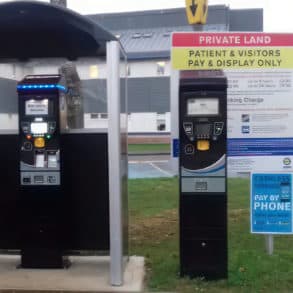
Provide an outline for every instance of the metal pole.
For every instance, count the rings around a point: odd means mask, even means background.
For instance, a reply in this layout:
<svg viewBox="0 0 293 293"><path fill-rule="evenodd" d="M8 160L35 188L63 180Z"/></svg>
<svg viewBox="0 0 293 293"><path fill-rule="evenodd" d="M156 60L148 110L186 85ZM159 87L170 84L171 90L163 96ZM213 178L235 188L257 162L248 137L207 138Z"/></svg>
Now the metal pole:
<svg viewBox="0 0 293 293"><path fill-rule="evenodd" d="M269 235L265 235L266 249L266 250L268 254L269 255L273 255L274 249L274 239L272 234L267 234Z"/></svg>
<svg viewBox="0 0 293 293"><path fill-rule="evenodd" d="M108 110L109 123L108 130L108 145L109 167L109 193L110 215L110 281L112 286L119 286L123 285L123 248L122 201L121 167L121 155L120 112L121 112L120 105L120 49L119 42L115 41L107 42L107 88Z"/></svg>
<svg viewBox="0 0 293 293"><path fill-rule="evenodd" d="M170 86L170 104L171 112L170 116L171 122L171 157L170 159L171 163L172 171L174 175L178 175L179 160L178 157L173 157L174 147L173 143L174 139L175 141L179 139L178 121L179 119L179 71L177 70L172 69L171 71Z"/></svg>

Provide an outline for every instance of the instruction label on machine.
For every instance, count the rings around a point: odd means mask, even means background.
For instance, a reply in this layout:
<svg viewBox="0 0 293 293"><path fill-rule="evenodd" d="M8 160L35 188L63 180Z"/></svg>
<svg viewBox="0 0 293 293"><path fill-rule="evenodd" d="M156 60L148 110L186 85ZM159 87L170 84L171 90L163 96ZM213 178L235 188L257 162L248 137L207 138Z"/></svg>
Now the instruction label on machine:
<svg viewBox="0 0 293 293"><path fill-rule="evenodd" d="M223 70L228 80L228 165L229 175L241 172L250 172L254 170L263 170L290 171L293 167L293 137L291 127L293 121L293 34L242 33L192 33L174 33L172 40L172 65L174 69L183 70Z"/></svg>
<svg viewBox="0 0 293 293"><path fill-rule="evenodd" d="M270 234L293 234L292 223L292 174L278 173L274 174L264 173L252 173L251 178L251 233Z"/></svg>

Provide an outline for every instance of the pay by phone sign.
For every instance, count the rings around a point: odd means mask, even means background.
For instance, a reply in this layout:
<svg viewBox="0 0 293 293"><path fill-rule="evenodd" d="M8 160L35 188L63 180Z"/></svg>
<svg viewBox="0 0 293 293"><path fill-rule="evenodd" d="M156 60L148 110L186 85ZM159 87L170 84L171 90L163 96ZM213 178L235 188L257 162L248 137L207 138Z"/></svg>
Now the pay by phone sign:
<svg viewBox="0 0 293 293"><path fill-rule="evenodd" d="M174 33L172 37L172 65L174 69L183 70L208 70L231 69L252 69L273 68L278 69L293 68L293 34L275 34L253 33Z"/></svg>
<svg viewBox="0 0 293 293"><path fill-rule="evenodd" d="M292 211L292 173L252 173L251 178L251 233L268 234L293 234Z"/></svg>

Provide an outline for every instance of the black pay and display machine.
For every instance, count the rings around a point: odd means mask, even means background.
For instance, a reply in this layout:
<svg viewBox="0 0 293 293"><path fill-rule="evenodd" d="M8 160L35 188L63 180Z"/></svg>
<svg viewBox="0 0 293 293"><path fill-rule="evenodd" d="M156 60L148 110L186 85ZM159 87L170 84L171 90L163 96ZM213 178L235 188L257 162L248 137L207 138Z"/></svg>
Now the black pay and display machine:
<svg viewBox="0 0 293 293"><path fill-rule="evenodd" d="M180 156L179 160L180 186L180 261L181 275L187 275L193 277L203 277L210 279L227 278L227 198L226 175L226 147L227 117L227 80L221 71L181 71L180 76L179 113Z"/></svg>
<svg viewBox="0 0 293 293"><path fill-rule="evenodd" d="M64 197L61 188L61 166L60 161L62 157L60 150L60 98L67 89L62 84L62 80L60 75L42 75L38 76L27 76L19 83L17 87L19 98L19 142L20 198L22 217L23 220L21 232L21 267L28 268L59 268L63 267L62 238L62 211L64 203Z"/></svg>

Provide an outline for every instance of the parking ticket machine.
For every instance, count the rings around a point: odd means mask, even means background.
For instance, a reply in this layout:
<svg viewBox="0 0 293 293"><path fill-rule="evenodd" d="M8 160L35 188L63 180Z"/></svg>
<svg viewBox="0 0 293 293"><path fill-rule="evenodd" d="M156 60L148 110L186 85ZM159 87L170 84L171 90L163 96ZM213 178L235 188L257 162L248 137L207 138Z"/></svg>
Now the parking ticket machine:
<svg viewBox="0 0 293 293"><path fill-rule="evenodd" d="M227 80L221 71L181 71L180 76L179 113L180 156L179 160L180 176L180 261L181 275L187 275L193 277L204 277L208 279L226 278L227 274L227 218L226 157L227 105Z"/></svg>
<svg viewBox="0 0 293 293"><path fill-rule="evenodd" d="M60 113L59 109L61 96L66 89L62 82L61 75L40 75L38 76L27 76L19 83L17 87L19 99L19 141L20 203L23 222L21 224L21 267L26 268L59 268L63 267L62 245L61 244L62 231L61 218L63 206L64 206L61 185L62 180L60 162L62 158L62 153L60 150Z"/></svg>

